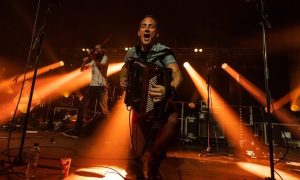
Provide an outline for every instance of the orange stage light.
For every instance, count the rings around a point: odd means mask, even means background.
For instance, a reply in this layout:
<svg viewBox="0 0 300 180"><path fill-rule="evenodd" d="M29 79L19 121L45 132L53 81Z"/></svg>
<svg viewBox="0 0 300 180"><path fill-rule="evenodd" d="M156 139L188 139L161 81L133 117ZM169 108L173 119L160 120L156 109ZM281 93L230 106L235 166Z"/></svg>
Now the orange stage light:
<svg viewBox="0 0 300 180"><path fill-rule="evenodd" d="M120 167L115 166L111 165L101 165L97 166L89 167L77 169L74 173L71 174L67 177L63 179L68 180L90 180L94 179L97 180L101 179L106 180L121 180L125 179L122 177L126 177L127 173L126 170Z"/></svg>
<svg viewBox="0 0 300 180"><path fill-rule="evenodd" d="M225 62L222 66L223 69L229 74L240 84L259 102L264 106L266 106L266 98L265 93L253 84L250 82L248 80L238 73L227 64Z"/></svg>
<svg viewBox="0 0 300 180"><path fill-rule="evenodd" d="M107 75L109 76L114 74L120 71L123 65L124 65L123 61L122 63L113 63L109 64L108 69Z"/></svg>
<svg viewBox="0 0 300 180"><path fill-rule="evenodd" d="M291 106L292 108L293 104L296 104L297 99L297 95L299 95L300 97L300 85L299 87L294 89L290 92L275 102L273 103L274 109L275 111L279 109L288 103L291 102ZM300 104L299 105L300 107Z"/></svg>
<svg viewBox="0 0 300 180"><path fill-rule="evenodd" d="M291 110L295 112L298 111L300 111L300 96L299 96L296 101L293 102L291 106Z"/></svg>
<svg viewBox="0 0 300 180"><path fill-rule="evenodd" d="M22 82L23 79L25 74L20 74L22 75L15 76L2 81L1 83L0 81L0 91L3 91L10 92L9 89L11 89L10 85L20 82ZM52 70L63 66L64 64L64 62L63 61L58 61L58 62L39 68L38 68L37 72L37 76L45 73ZM26 73L26 80L31 79L33 77L34 71L30 71Z"/></svg>
<svg viewBox="0 0 300 180"><path fill-rule="evenodd" d="M128 156L130 144L129 127L129 112L126 108L124 104L124 94L115 104L111 112L110 116L106 117L101 125L96 132L97 132L91 141L93 142L93 148L87 153L92 156L99 154L99 150L103 156L113 157L122 159Z"/></svg>
<svg viewBox="0 0 300 180"><path fill-rule="evenodd" d="M16 96L12 98L16 100L11 100L8 102L3 102L1 106L5 107L0 110L1 117L0 118L1 124L8 120L12 115L16 106L17 100L20 93L18 92ZM26 97L25 96L26 93L23 92L23 93L20 104L18 109L22 112L26 112L30 88L32 83L28 83L30 84L27 91L28 91ZM32 108L34 104L34 99L42 99L48 96L50 94L43 94L43 91L39 92L39 82L38 78L37 80L33 97ZM43 67L39 69L38 70L38 75L49 71L49 70L57 68L62 66L62 61ZM6 80L5 80L0 83L0 90L5 90L5 91L9 90L11 85L13 82L15 78L10 78ZM45 81L44 84L45 86L44 91L51 91L51 82L53 81ZM26 76L26 80L33 76L33 71L29 72L29 76ZM24 74L22 74L22 75L17 78L24 78Z"/></svg>
<svg viewBox="0 0 300 180"><path fill-rule="evenodd" d="M88 85L90 81L91 77L91 71L92 70L88 69L81 72L80 76L76 77L76 79L74 79L74 82L67 83L62 87L61 88L61 92L66 92L64 91L72 92L81 88ZM112 63L108 65L108 70L107 75L108 77L120 71L124 63Z"/></svg>
<svg viewBox="0 0 300 180"><path fill-rule="evenodd" d="M39 68L38 68L37 72L37 76L43 74L47 72L63 66L64 66L64 62L63 61L59 61L57 62L52 64ZM27 79L31 79L33 76L34 72L33 70L28 72L27 71L26 78ZM19 76L18 79L22 80L24 78L24 74L23 74Z"/></svg>
<svg viewBox="0 0 300 180"><path fill-rule="evenodd" d="M243 125L244 121L240 119L236 112L234 112L224 100L218 94L212 87L210 87L211 95L210 99L211 103L211 109L214 117L219 125L224 131L225 136L228 136L229 143L230 143L236 147L243 147L247 144L251 144L250 141L253 141L253 137L250 132L250 130ZM207 99L207 84L205 80L195 70L191 65L187 63L185 67L192 80L203 99ZM221 112L214 112L215 109L220 109L221 107ZM256 144L256 148L262 147L258 144Z"/></svg>
<svg viewBox="0 0 300 180"><path fill-rule="evenodd" d="M292 95L290 95L291 101L291 110L295 112L298 111L300 111L300 82L298 86L298 87L293 90L290 94Z"/></svg>
<svg viewBox="0 0 300 180"><path fill-rule="evenodd" d="M237 165L244 170L245 170L257 176L262 179L266 178L267 177L266 172L270 171L269 170L269 166L261 165L252 163L244 162L238 162ZM276 173L275 175L275 179L284 179L295 180L299 179L299 177L292 174L284 171L282 170L276 169L276 171L279 175L280 173L280 178Z"/></svg>
<svg viewBox="0 0 300 180"><path fill-rule="evenodd" d="M119 99L117 101L111 110L111 114L104 119L94 119L94 121L101 121L100 127L95 127L93 136L85 142L87 148L80 149L78 153L82 154L86 154L86 156L95 158L104 159L110 158L117 159L127 159L130 151L130 145L129 116L129 112L126 108L124 104L124 95ZM119 167L113 167L113 164L104 164L99 165L99 163L91 164L90 160L85 161L84 158L79 164L84 164L89 163L88 166L96 166L92 168L77 169L74 174L69 175L70 179L83 178L78 175L78 171L89 171L96 172L92 169L98 168L97 173L104 175L103 179L124 179L115 175L117 174L111 174L107 172L113 172L104 167L110 167L115 169L123 175L121 176L126 176L127 172L120 167L126 167L128 166L127 162L123 162L125 163ZM100 173L105 172L107 173Z"/></svg>
<svg viewBox="0 0 300 180"><path fill-rule="evenodd" d="M64 87L68 84L76 84L77 82L76 80L81 76L81 72L80 69L77 69L73 71L65 74L59 75L54 76L47 78L38 79L36 88L35 89L35 93L36 93L42 98L46 98L50 96L52 97L50 98L56 98L53 96L57 96L61 94L65 90Z"/></svg>
<svg viewBox="0 0 300 180"><path fill-rule="evenodd" d="M34 91L34 96L38 96L40 100L51 96L51 100L54 100L63 94L65 96L67 96L66 91L69 94L85 86L89 83L91 78L91 74L90 69L81 72L79 68L67 74L57 75L45 78L39 78L36 83ZM7 102L5 106L5 111L3 108L0 113L2 115L1 117L2 121L10 117L11 113L16 105L13 103ZM118 72L120 70L124 63L113 63L109 64L108 71L108 76ZM41 73L49 71L49 69L53 69L61 66L63 62L58 62L43 68L41 72L39 68L39 70Z"/></svg>
<svg viewBox="0 0 300 180"><path fill-rule="evenodd" d="M243 88L255 98L258 102L264 106L266 106L267 105L266 100L266 94L260 89L250 82L244 77L238 73L233 68L228 65L227 64L227 68L222 68L237 81ZM299 120L292 114L288 111L282 107L283 108L277 109L281 106L278 105L274 106L276 111L273 111L272 105L271 108L271 113L276 117L283 123L288 124L292 124L293 126L287 126L287 128L291 130L295 136L300 137L300 133L297 127L293 125L299 125ZM273 100L270 101L273 102Z"/></svg>

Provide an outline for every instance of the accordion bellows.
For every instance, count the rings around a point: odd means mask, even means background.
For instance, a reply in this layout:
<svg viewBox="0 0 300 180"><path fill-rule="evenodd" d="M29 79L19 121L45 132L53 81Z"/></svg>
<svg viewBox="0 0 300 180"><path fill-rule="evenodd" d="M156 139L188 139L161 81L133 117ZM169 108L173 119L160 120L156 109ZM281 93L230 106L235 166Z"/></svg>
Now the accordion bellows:
<svg viewBox="0 0 300 180"><path fill-rule="evenodd" d="M157 84L166 86L170 86L172 78L172 70L169 68L164 68L159 66L152 63L143 63L135 59L131 59L127 64L127 72L128 70L127 79L127 85L125 99L125 104L133 108L135 112L142 116L146 116L148 118L159 118L163 115L168 98L166 98L163 101L154 103L153 100L149 94L149 89L154 85L152 84Z"/></svg>

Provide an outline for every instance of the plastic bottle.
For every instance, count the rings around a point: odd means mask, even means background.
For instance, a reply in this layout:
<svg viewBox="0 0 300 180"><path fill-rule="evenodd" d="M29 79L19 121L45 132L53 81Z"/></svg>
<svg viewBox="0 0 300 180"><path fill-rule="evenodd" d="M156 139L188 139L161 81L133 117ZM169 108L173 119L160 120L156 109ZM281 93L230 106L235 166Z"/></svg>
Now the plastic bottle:
<svg viewBox="0 0 300 180"><path fill-rule="evenodd" d="M36 176L38 163L40 152L39 143L34 143L34 146L31 148L29 156L29 160L26 172L26 179L30 179L35 177Z"/></svg>

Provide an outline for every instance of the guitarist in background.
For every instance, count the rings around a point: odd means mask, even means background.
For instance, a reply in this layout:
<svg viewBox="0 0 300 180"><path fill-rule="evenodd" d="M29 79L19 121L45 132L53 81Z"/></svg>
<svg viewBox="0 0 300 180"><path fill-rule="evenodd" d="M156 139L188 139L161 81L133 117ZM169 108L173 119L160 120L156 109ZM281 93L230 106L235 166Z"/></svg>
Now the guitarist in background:
<svg viewBox="0 0 300 180"><path fill-rule="evenodd" d="M83 58L83 61L81 67L81 71L84 71L86 69L91 68L91 81L78 108L78 116L76 124L74 129L70 131L62 133L66 136L74 138L79 138L79 134L83 123L87 123L92 119L89 117L88 110L90 103L96 100L98 104L103 115L108 115L109 113L107 101L108 99L108 85L107 80L108 58L105 54L105 47L101 46L102 45L97 44L92 51L88 51L88 56Z"/></svg>
<svg viewBox="0 0 300 180"><path fill-rule="evenodd" d="M145 62L154 64L164 68L170 68L172 71L172 80L170 84L166 86L155 84L149 90L149 94L155 104L162 101L168 101L167 106L165 109L164 113L160 119L149 119L149 117L142 116L133 109L131 121L131 135L132 149L136 156L135 167L137 179L144 179L143 169L142 171L143 164L141 160L146 146L149 142L149 138L154 136L154 141L150 148L150 157L148 161L148 167L147 176L149 180L163 179L159 172L159 167L166 154L168 143L175 133L178 118L178 114L170 96L175 93L175 89L178 87L182 80L182 75L173 53L169 48L157 42L159 32L157 20L152 15L146 15L140 23L138 31L138 36L140 40L140 45L131 48L127 53L125 57L125 64L121 71L120 84L123 89L126 89L127 84L126 79L128 74L126 64L131 58L136 59L143 63ZM154 135L150 128L154 126L159 131Z"/></svg>

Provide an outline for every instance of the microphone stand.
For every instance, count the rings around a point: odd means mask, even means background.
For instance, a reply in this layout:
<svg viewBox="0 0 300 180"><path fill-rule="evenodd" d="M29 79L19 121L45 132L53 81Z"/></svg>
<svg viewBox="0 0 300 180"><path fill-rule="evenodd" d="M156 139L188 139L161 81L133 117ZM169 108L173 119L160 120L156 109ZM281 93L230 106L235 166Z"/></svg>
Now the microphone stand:
<svg viewBox="0 0 300 180"><path fill-rule="evenodd" d="M19 151L18 155L14 161L15 164L18 165L24 165L25 163L23 156L24 141L25 141L26 134L28 122L30 115L30 109L33 95L37 72L38 67L39 63L39 57L41 52L41 48L43 40L44 30L44 25L43 25L40 30L35 41L35 43L37 47L37 52L34 70L30 92L29 98L27 106L27 110L23 127L22 136Z"/></svg>
<svg viewBox="0 0 300 180"><path fill-rule="evenodd" d="M264 11L264 0L260 0L261 12L261 20L260 24L262 28L262 42L263 44L262 49L263 47L262 51L264 63L264 74L265 86L266 96L267 112L266 116L268 124L268 133L269 153L270 168L271 176L271 177L264 178L266 179L275 180L274 173L274 169L273 150L273 146L272 127L271 121L270 114L271 116L270 109L270 102L271 96L270 98L269 81L269 76L268 63L267 54L266 35L266 27L270 29L271 28L272 28L270 23L267 18L267 16Z"/></svg>
<svg viewBox="0 0 300 180"><path fill-rule="evenodd" d="M210 88L210 76L211 66L209 65L208 64L207 80L207 117L208 115L207 120L207 147L205 151L198 156L202 156L206 154L211 152L210 139L210 126L211 118L210 105L211 107L210 102L211 97Z"/></svg>
<svg viewBox="0 0 300 180"><path fill-rule="evenodd" d="M42 43L43 43L44 31L46 23L46 19L49 12L51 12L51 0L50 2L47 10L42 24L36 36L36 38L32 47L31 51L35 50L36 51L36 55L35 62L34 71L32 81L29 98L27 106L27 110L25 118L23 127L22 136L21 140L18 154L15 159L13 163L14 165L18 165L21 166L26 164L24 160L23 153L24 144L27 130L27 127L30 115L30 109L33 96L36 79L37 74L37 70L39 65Z"/></svg>

